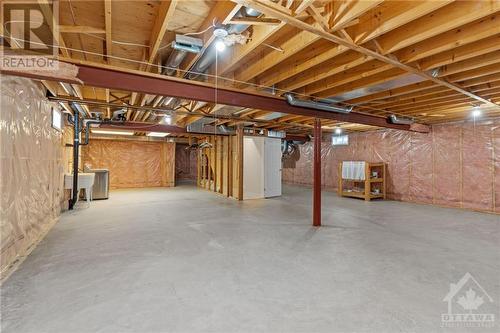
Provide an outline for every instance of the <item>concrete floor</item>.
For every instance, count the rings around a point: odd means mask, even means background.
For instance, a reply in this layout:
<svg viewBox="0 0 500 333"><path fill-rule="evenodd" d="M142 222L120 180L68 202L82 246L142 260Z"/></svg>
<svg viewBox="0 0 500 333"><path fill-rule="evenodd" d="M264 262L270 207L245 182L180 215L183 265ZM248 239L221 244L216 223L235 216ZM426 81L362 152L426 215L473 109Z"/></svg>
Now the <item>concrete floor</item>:
<svg viewBox="0 0 500 333"><path fill-rule="evenodd" d="M311 189L287 186L281 198L238 202L187 186L171 189L124 190L112 192L110 200L93 202L89 209L82 203L77 211L65 213L60 221L21 266L2 287L2 332L374 332L441 332L441 314L448 310L443 300L451 282L455 283L467 272L471 273L494 300L497 326L486 331L498 331L498 305L500 301L500 218L496 215L388 201L368 203L354 199L339 198L333 193L324 193L324 228L310 228ZM468 331L452 327L451 332Z"/></svg>

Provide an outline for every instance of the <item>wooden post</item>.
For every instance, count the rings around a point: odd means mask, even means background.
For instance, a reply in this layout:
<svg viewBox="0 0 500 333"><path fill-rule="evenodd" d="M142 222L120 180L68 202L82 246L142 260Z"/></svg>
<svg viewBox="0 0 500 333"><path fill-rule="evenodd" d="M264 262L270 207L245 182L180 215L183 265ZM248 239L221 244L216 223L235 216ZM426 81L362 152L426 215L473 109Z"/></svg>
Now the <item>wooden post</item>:
<svg viewBox="0 0 500 333"><path fill-rule="evenodd" d="M243 126L239 123L237 130L237 141L238 147L237 145L238 159L238 200L243 200L243 162L244 164L243 155L243 139L244 133Z"/></svg>
<svg viewBox="0 0 500 333"><path fill-rule="evenodd" d="M371 197L371 192L370 169L371 171L369 162L366 162L365 160L365 174L364 191L365 201L370 201Z"/></svg>
<svg viewBox="0 0 500 333"><path fill-rule="evenodd" d="M314 125L314 151L313 174L313 226L317 227L321 226L321 135L322 137L321 128L321 122L319 118L315 118Z"/></svg>
<svg viewBox="0 0 500 333"><path fill-rule="evenodd" d="M214 179L214 184L213 191L216 192L217 192L218 179L218 168L217 164L218 156L217 148L218 142L217 136L214 136L213 139L213 161L214 169L213 167Z"/></svg>
<svg viewBox="0 0 500 333"><path fill-rule="evenodd" d="M382 176L383 178L382 182L384 183L382 183L383 189L383 199L386 199L386 164L384 161L383 166L383 172Z"/></svg>
<svg viewBox="0 0 500 333"><path fill-rule="evenodd" d="M202 153L201 150L197 150L196 153L197 151L197 186L200 187L201 181L201 173L202 169L201 160Z"/></svg>

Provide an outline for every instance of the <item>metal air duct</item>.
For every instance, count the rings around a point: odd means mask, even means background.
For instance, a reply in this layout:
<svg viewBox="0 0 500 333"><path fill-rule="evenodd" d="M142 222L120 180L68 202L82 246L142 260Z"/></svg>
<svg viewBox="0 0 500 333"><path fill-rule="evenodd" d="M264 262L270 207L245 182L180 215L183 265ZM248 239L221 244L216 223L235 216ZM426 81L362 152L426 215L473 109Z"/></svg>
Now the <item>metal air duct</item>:
<svg viewBox="0 0 500 333"><path fill-rule="evenodd" d="M353 106L345 108L331 105L326 103L310 101L301 100L297 99L290 93L283 94L284 95L288 103L293 106L302 107L320 110L325 111L341 113L349 113L353 110Z"/></svg>
<svg viewBox="0 0 500 333"><path fill-rule="evenodd" d="M409 117L405 117L397 116L393 114L392 114L388 116L388 121L393 124L397 124L410 125L414 123L415 121L413 118Z"/></svg>
<svg viewBox="0 0 500 333"><path fill-rule="evenodd" d="M236 132L228 127L223 125L218 125L215 129L213 124L214 119L206 117L198 120L188 125L186 129L188 133L196 133L211 134L224 135L235 134Z"/></svg>
<svg viewBox="0 0 500 333"><path fill-rule="evenodd" d="M173 49L164 65L166 67L162 74L170 75L174 75L176 71L186 56L188 52L193 53L199 53L203 47L203 43L201 39L191 37L182 35L176 35L175 41L172 42L171 46Z"/></svg>
<svg viewBox="0 0 500 333"><path fill-rule="evenodd" d="M190 73L187 74L187 78L194 80L207 70L214 62L216 57L216 52L215 43L212 43L205 51L198 61L194 65L190 70ZM251 17L257 17L261 15L261 13L251 8L246 7L242 7L240 11L235 15L236 18ZM227 34L239 34L245 31L250 25L244 24L234 24L226 26Z"/></svg>

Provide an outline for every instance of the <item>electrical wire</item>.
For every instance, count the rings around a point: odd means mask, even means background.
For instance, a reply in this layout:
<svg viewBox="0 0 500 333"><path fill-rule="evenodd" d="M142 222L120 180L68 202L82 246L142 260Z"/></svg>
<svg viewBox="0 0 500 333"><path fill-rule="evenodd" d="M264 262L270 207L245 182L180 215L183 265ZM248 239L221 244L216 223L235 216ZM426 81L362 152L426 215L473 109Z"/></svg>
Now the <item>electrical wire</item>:
<svg viewBox="0 0 500 333"><path fill-rule="evenodd" d="M284 52L284 50L280 47L276 47L272 45L265 43L260 43L263 45L275 50L279 52Z"/></svg>
<svg viewBox="0 0 500 333"><path fill-rule="evenodd" d="M297 96L314 99L318 97L316 96L308 95L303 93L295 92L274 87L262 85L250 82L238 80L221 76L177 68L148 62L110 55L106 55L102 53L82 50L53 44L52 45L48 44L35 42L19 38L11 37L4 35L0 37L12 39L16 41L30 42L32 44L44 46L50 46L54 48L58 48L80 53L109 58L141 65L146 65L157 68L161 70L168 69L173 69L185 74L190 73L199 75L208 79L210 78L224 81L236 85L246 85L258 89L262 89L273 90L277 92L281 95L287 93L292 93ZM342 101L338 101L337 103L345 106L352 106L358 108L366 109L372 111L377 111L385 113L390 113L402 116L406 116L406 115L399 113L369 106L357 105ZM419 116L415 116L415 119L423 119Z"/></svg>
<svg viewBox="0 0 500 333"><path fill-rule="evenodd" d="M185 36L195 35L199 35L204 33L212 28L216 27L216 22L217 18L214 17L213 22L212 20L212 25L208 27L202 31L198 32L194 32L182 34Z"/></svg>
<svg viewBox="0 0 500 333"><path fill-rule="evenodd" d="M123 41L111 40L112 43L117 44L129 46L134 46L141 47L150 48L150 45L141 44L137 43ZM107 39L95 34L89 33L81 33L81 34L96 38L104 41ZM162 48L168 47L170 45L165 45L167 46L163 46Z"/></svg>

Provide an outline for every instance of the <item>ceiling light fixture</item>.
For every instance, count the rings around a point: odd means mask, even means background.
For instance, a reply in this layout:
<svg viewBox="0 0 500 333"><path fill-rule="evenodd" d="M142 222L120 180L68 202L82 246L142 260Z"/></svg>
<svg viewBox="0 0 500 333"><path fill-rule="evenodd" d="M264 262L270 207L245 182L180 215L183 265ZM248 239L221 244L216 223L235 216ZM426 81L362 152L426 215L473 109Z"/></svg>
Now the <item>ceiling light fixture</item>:
<svg viewBox="0 0 500 333"><path fill-rule="evenodd" d="M165 115L163 119L163 123L170 125L172 124L172 116L167 114L168 115Z"/></svg>
<svg viewBox="0 0 500 333"><path fill-rule="evenodd" d="M146 136L153 137L165 137L169 135L170 135L170 133L158 132L150 132L146 134L148 135Z"/></svg>
<svg viewBox="0 0 500 333"><path fill-rule="evenodd" d="M216 49L218 52L222 52L226 49L226 45L225 44L222 40L218 40L215 45Z"/></svg>
<svg viewBox="0 0 500 333"><path fill-rule="evenodd" d="M481 115L481 111L479 106L474 106L472 113L472 116L475 118L480 116Z"/></svg>
<svg viewBox="0 0 500 333"><path fill-rule="evenodd" d="M342 128L338 127L336 127L335 130L335 134L341 134L342 132Z"/></svg>
<svg viewBox="0 0 500 333"><path fill-rule="evenodd" d="M128 131L117 131L109 130L97 129L93 129L91 130L93 134L97 134L116 135L134 135L134 132Z"/></svg>

